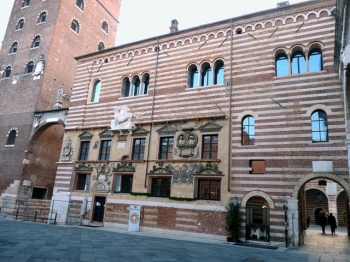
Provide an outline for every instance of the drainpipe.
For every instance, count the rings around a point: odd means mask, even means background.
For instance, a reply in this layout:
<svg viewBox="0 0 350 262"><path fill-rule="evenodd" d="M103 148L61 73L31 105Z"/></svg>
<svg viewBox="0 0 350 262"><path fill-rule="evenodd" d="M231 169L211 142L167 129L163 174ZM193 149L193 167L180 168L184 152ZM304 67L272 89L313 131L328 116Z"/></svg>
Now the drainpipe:
<svg viewBox="0 0 350 262"><path fill-rule="evenodd" d="M155 76L153 88L152 104L151 111L151 119L150 123L151 123L149 136L148 143L147 155L146 162L146 174L144 182L144 187L147 188L147 175L149 163L150 145L151 141L153 126L153 119L154 109L155 93L157 77L158 68L159 52L159 39L157 36L157 40L156 53L157 51L156 57Z"/></svg>
<svg viewBox="0 0 350 262"><path fill-rule="evenodd" d="M231 18L230 23L231 28L230 55L230 72L229 91L229 137L228 142L229 140L228 154L229 158L228 165L228 187L227 189L229 193L231 190L231 178L232 158L232 114L231 110L232 106L231 107L232 95L232 68L233 68L232 64L233 46L233 23Z"/></svg>

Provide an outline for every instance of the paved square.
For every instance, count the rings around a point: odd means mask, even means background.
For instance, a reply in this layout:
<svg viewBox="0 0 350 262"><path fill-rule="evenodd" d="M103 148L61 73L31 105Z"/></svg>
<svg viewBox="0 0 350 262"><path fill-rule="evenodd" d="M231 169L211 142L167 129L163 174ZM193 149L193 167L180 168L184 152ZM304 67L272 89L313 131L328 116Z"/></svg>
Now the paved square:
<svg viewBox="0 0 350 262"><path fill-rule="evenodd" d="M95 228L63 226L57 226L36 223L11 220L0 218L0 261L74 261L182 261L244 261L248 262L275 261L296 261L300 262L307 261L348 261L349 254L332 253L332 249L322 253L317 248L308 246L297 248L270 250L232 245L222 241L170 236L153 234L148 232L138 232L128 233L122 230L102 228Z"/></svg>

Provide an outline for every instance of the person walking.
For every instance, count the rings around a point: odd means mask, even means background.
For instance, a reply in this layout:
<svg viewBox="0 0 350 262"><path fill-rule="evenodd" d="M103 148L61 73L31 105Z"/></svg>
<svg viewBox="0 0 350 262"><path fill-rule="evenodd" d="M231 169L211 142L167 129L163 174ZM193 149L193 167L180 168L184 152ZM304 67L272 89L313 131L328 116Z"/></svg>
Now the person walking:
<svg viewBox="0 0 350 262"><path fill-rule="evenodd" d="M321 213L320 215L320 219L319 219L321 227L322 227L322 231L324 235L325 233L325 227L327 223L327 218L326 218L324 213Z"/></svg>
<svg viewBox="0 0 350 262"><path fill-rule="evenodd" d="M332 235L333 234L335 234L335 230L337 227L336 219L335 218L332 214L331 212L328 218L328 222L331 228Z"/></svg>
<svg viewBox="0 0 350 262"><path fill-rule="evenodd" d="M310 217L308 214L306 218L307 224L307 228L309 228L310 224Z"/></svg>

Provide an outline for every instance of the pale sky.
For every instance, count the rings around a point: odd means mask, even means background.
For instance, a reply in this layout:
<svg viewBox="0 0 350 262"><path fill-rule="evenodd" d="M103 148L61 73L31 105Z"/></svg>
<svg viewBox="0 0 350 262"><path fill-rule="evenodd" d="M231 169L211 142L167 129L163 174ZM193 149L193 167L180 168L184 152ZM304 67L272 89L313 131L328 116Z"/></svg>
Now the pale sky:
<svg viewBox="0 0 350 262"><path fill-rule="evenodd" d="M119 19L120 23L118 27L116 45L120 45L169 33L169 28L171 20L178 19L180 30L235 17L268 9L276 8L277 4L283 0L192 0L122 0L121 10ZM3 40L9 17L13 6L14 0L0 0L0 41ZM290 0L289 5L298 3L308 0Z"/></svg>

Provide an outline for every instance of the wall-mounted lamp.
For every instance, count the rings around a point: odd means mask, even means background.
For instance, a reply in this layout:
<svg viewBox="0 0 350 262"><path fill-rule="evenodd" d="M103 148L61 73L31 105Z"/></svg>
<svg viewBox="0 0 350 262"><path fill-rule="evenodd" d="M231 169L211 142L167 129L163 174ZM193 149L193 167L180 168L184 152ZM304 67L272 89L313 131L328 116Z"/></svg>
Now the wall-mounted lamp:
<svg viewBox="0 0 350 262"><path fill-rule="evenodd" d="M228 87L230 80L226 79L224 81L226 89L227 91L228 89Z"/></svg>
<svg viewBox="0 0 350 262"><path fill-rule="evenodd" d="M321 179L319 180L318 181L318 185L321 186L327 186L327 181L325 179Z"/></svg>

